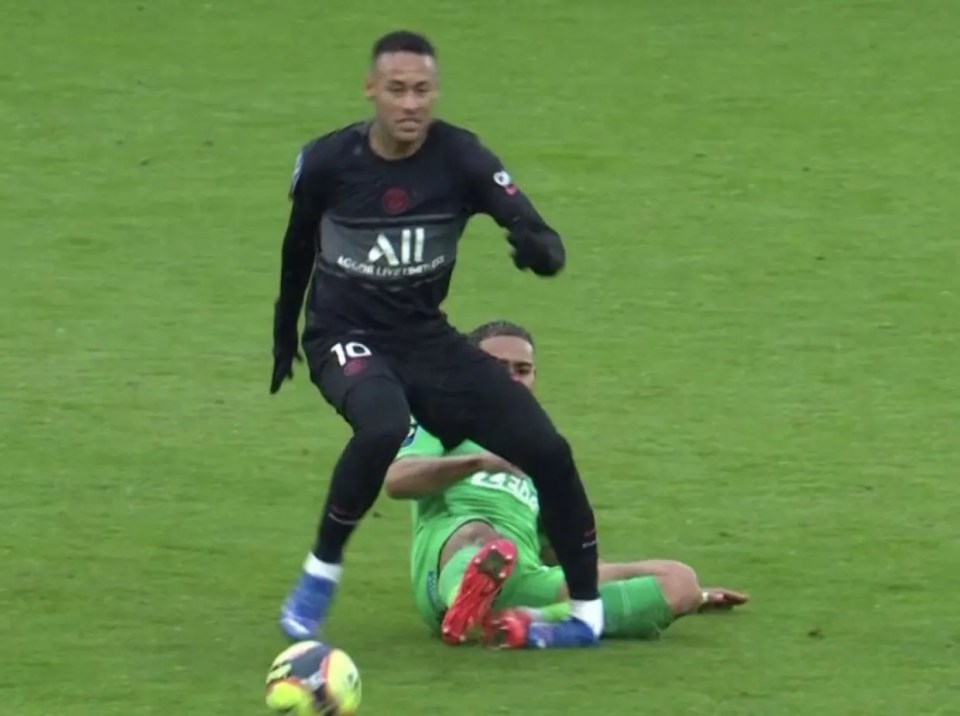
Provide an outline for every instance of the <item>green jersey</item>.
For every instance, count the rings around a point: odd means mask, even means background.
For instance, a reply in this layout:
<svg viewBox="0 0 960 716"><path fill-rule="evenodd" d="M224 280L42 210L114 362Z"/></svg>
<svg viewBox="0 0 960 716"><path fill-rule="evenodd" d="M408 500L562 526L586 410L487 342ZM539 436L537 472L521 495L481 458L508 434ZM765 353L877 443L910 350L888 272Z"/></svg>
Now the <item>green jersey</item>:
<svg viewBox="0 0 960 716"><path fill-rule="evenodd" d="M521 556L537 560L540 550L538 525L539 505L536 489L528 477L518 477L508 473L490 473L481 471L468 476L440 493L417 500L413 503L414 537L413 546L414 562L418 561L419 535L429 532L433 524L465 518L487 521L500 533L514 541ZM480 446L468 441L447 452L438 439L414 423L397 457L438 457L470 455L485 452Z"/></svg>

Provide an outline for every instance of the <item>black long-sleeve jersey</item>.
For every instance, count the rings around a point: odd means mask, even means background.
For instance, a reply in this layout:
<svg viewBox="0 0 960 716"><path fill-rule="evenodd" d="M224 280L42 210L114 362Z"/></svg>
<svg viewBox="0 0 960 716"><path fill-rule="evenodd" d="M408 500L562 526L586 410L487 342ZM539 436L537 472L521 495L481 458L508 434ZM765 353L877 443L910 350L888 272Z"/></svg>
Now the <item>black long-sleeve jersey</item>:
<svg viewBox="0 0 960 716"><path fill-rule="evenodd" d="M489 215L502 227L538 236L540 246L550 246L562 263L563 249L559 238L513 181L498 158L469 131L442 121L434 121L421 148L408 158L387 161L370 149L367 121L347 126L308 143L299 154L290 191L292 210L283 243L281 277L275 331L294 333L304 296L312 274L313 278L306 304L306 329L311 332L370 331L404 334L447 324L440 306L446 296L456 261L458 244L470 217L478 212Z"/></svg>

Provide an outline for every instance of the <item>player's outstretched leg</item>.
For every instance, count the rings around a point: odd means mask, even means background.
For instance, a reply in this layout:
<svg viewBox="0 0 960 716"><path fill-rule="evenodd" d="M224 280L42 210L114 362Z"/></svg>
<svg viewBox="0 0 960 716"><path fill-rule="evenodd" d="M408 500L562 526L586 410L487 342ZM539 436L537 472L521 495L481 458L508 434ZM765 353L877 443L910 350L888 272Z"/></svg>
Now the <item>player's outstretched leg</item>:
<svg viewBox="0 0 960 716"><path fill-rule="evenodd" d="M626 576L601 584L600 591L605 614L604 638L622 638L656 640L678 619L702 610L706 607L729 609L746 603L750 599L746 594L723 588L702 589L695 572L688 566L672 561L656 560L626 564L607 564L601 567L601 579L618 573ZM489 645L512 649L535 648L550 648L581 645L580 635L569 627L570 605L564 601L537 607L516 606L497 613L489 613L483 624L484 640Z"/></svg>
<svg viewBox="0 0 960 716"><path fill-rule="evenodd" d="M642 576L608 582L599 587L605 615L604 638L619 638L657 639L677 618L696 609L701 602L701 592L694 573L687 568L689 575L681 574L664 577ZM582 630L571 626L569 605L562 601L549 606L537 608L515 607L496 614L489 614L483 625L485 643L502 648L550 648L580 646L593 643Z"/></svg>
<svg viewBox="0 0 960 716"><path fill-rule="evenodd" d="M280 627L290 639L297 641L311 637L319 628L333 599L341 575L343 554L346 543L363 516L374 503L381 489L386 471L409 430L410 419L409 410L402 386L394 380L380 376L363 381L351 387L346 397L342 411L354 431L334 470L314 549L307 557L300 577L281 608Z"/></svg>
<svg viewBox="0 0 960 716"><path fill-rule="evenodd" d="M455 645L463 643L472 629L480 629L502 587L512 572L516 563L517 551L513 542L505 538L496 538L486 543L471 555L472 549L468 546L454 556L441 573L440 589L444 589L451 576L455 579L462 569L462 574L455 588L455 596L447 597L449 605L442 621L441 635L446 644ZM459 561L464 557L468 560L464 570Z"/></svg>
<svg viewBox="0 0 960 716"><path fill-rule="evenodd" d="M522 469L533 481L537 489L543 524L563 571L569 588L571 608L570 624L563 633L575 644L598 642L603 629L603 607L598 588L598 547L594 516L567 442L556 430L529 390L514 382L495 360L484 354L463 361L469 368L461 372L458 399L470 408L466 431L468 437L483 447Z"/></svg>

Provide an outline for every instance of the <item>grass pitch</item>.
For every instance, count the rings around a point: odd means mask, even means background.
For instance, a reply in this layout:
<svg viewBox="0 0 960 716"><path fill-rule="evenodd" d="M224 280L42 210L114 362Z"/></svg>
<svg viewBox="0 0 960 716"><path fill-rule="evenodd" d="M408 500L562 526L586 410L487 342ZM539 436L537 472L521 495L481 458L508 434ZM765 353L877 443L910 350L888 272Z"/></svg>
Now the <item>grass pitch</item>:
<svg viewBox="0 0 960 716"><path fill-rule="evenodd" d="M264 671L281 644L275 613L310 544L329 469L348 432L301 373L275 399L268 396L271 320L290 173L301 142L365 114L360 85L372 38L399 25L425 30L440 46L445 115L480 132L569 243L569 272L553 282L512 271L500 230L477 219L465 239L448 311L463 329L496 316L522 321L538 335L544 401L574 445L598 515L605 558L674 557L697 566L704 581L747 589L755 601L739 615L686 619L657 644L611 643L588 653L502 653L446 648L428 638L414 613L407 583L408 507L382 499L351 546L347 576L327 637L350 652L363 670L366 714L610 714L752 716L959 714L960 620L953 605L960 556L958 272L960 268L960 61L955 47L960 21L953 1L852 0L632 2L418 0L396 8L375 2L6 0L0 23L0 585L3 712L25 716L261 714Z"/></svg>

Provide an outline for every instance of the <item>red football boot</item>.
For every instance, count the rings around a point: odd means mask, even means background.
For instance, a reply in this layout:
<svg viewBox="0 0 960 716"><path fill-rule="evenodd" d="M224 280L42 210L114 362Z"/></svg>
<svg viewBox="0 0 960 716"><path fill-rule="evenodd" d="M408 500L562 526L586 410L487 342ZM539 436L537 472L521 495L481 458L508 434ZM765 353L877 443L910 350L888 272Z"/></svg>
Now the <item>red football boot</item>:
<svg viewBox="0 0 960 716"><path fill-rule="evenodd" d="M496 597L505 582L511 574L516 563L517 551L513 542L504 538L497 538L485 544L471 560L463 576L456 598L447 610L442 623L442 638L447 644L456 645L465 643L469 631L482 626Z"/></svg>
<svg viewBox="0 0 960 716"><path fill-rule="evenodd" d="M507 649L526 649L528 629L533 620L530 614L523 610L514 608L488 615L483 624L483 640L486 645L494 648Z"/></svg>

